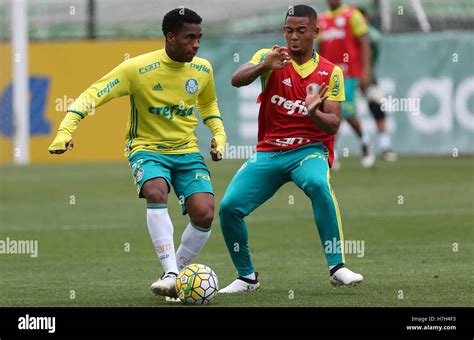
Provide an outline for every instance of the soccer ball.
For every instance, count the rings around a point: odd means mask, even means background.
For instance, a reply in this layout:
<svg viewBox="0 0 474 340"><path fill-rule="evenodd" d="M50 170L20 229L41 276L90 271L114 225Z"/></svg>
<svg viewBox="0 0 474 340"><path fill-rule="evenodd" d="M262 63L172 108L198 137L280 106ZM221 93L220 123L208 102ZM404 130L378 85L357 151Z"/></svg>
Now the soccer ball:
<svg viewBox="0 0 474 340"><path fill-rule="evenodd" d="M218 280L216 275L212 269L205 265L201 264L191 264L181 270L177 277L176 284L176 289L179 299L185 304L209 304L215 297L218 291Z"/></svg>

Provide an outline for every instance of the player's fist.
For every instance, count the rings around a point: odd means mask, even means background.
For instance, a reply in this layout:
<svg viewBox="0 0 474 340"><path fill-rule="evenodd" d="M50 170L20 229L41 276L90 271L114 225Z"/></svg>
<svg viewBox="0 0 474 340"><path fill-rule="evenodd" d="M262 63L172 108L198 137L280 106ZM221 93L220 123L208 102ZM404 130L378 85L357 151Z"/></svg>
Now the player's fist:
<svg viewBox="0 0 474 340"><path fill-rule="evenodd" d="M221 154L217 149L217 143L215 139L216 138L212 138L211 143L211 149L210 153L213 161L219 161L222 159L222 155Z"/></svg>
<svg viewBox="0 0 474 340"><path fill-rule="evenodd" d="M309 114L312 114L316 112L328 97L326 94L328 87L329 86L324 83L317 89L312 84L308 89L307 94L305 100L305 104Z"/></svg>
<svg viewBox="0 0 474 340"><path fill-rule="evenodd" d="M267 54L263 62L265 69L270 70L277 70L282 69L287 66L291 63L287 48L278 46L279 45L274 45L271 50Z"/></svg>
<svg viewBox="0 0 474 340"><path fill-rule="evenodd" d="M58 134L51 144L48 149L51 154L61 154L69 150L73 149L74 145L73 141L70 136L61 134Z"/></svg>

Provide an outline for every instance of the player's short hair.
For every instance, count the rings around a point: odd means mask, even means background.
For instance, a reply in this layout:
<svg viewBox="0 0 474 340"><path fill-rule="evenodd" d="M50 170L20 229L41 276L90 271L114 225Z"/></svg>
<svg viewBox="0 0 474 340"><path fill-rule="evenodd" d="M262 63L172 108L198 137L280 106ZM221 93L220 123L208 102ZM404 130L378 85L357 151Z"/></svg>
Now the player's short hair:
<svg viewBox="0 0 474 340"><path fill-rule="evenodd" d="M296 5L294 6L290 6L286 14L285 19L285 23L288 17L288 16L301 17L307 17L312 21L316 21L317 19L317 13L312 7L305 5Z"/></svg>
<svg viewBox="0 0 474 340"><path fill-rule="evenodd" d="M368 16L368 13L365 8L361 7L357 7L357 8L362 15L364 16Z"/></svg>
<svg viewBox="0 0 474 340"><path fill-rule="evenodd" d="M183 27L185 23L201 24L202 19L197 13L190 9L182 7L171 10L170 12L166 13L163 19L162 26L162 31L165 36L170 32L176 34Z"/></svg>

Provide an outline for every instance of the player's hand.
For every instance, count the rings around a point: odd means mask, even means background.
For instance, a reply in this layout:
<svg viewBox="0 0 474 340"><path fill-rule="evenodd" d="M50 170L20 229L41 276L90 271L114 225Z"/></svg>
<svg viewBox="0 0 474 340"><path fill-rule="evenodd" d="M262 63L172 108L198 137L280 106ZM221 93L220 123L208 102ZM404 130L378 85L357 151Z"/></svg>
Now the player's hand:
<svg viewBox="0 0 474 340"><path fill-rule="evenodd" d="M217 143L215 139L216 138L212 138L211 143L211 149L210 153L213 161L219 161L222 159L222 155L221 154L217 149Z"/></svg>
<svg viewBox="0 0 474 340"><path fill-rule="evenodd" d="M314 114L324 102L328 97L326 94L327 91L329 86L324 83L323 83L319 89L313 94L313 85L309 88L305 99L305 105L309 113L310 114Z"/></svg>
<svg viewBox="0 0 474 340"><path fill-rule="evenodd" d="M290 58L288 54L288 51L286 47L281 47L277 45L274 45L265 58L263 62L265 69L272 70L279 70L291 64Z"/></svg>
<svg viewBox="0 0 474 340"><path fill-rule="evenodd" d="M51 154L62 154L67 151L73 149L74 145L73 140L67 136L62 135L58 135L49 147L48 149Z"/></svg>

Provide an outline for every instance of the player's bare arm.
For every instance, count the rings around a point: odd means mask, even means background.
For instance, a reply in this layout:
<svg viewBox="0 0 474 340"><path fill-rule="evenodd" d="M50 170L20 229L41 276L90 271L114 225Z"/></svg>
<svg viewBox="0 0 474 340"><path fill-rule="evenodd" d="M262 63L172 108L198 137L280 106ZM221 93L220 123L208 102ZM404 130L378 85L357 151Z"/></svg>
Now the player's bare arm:
<svg viewBox="0 0 474 340"><path fill-rule="evenodd" d="M235 72L232 77L231 82L233 86L238 87L245 86L250 84L257 78L264 73L270 70L278 70L284 68L290 64L290 59L286 47L281 47L277 45L274 45L271 51L269 51L263 62L256 65L248 63L242 64Z"/></svg>
<svg viewBox="0 0 474 340"><path fill-rule="evenodd" d="M369 39L367 34L358 37L358 43L361 48L361 54L362 60L363 72L362 76L360 80L360 86L363 92L365 93L367 89L370 82L372 72L371 67L371 52Z"/></svg>
<svg viewBox="0 0 474 340"><path fill-rule="evenodd" d="M310 91L306 97L305 101L306 107L312 120L318 128L331 135L336 134L340 125L342 118L342 107L340 102L327 100L328 96L326 94L329 86L323 83L321 87L313 95Z"/></svg>

